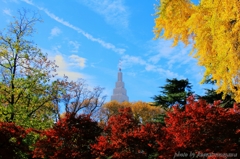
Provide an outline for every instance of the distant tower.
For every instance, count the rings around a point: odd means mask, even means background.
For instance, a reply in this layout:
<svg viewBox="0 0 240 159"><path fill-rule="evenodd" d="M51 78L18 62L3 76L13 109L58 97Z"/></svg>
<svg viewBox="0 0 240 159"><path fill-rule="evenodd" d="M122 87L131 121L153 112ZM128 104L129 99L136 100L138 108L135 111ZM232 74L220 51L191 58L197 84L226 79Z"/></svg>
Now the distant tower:
<svg viewBox="0 0 240 159"><path fill-rule="evenodd" d="M113 95L111 96L111 100L115 100L119 102L128 101L129 99L127 95L127 92L125 88L124 87L124 82L122 80L121 64L122 63L119 63L118 79L116 83L116 85L113 91Z"/></svg>

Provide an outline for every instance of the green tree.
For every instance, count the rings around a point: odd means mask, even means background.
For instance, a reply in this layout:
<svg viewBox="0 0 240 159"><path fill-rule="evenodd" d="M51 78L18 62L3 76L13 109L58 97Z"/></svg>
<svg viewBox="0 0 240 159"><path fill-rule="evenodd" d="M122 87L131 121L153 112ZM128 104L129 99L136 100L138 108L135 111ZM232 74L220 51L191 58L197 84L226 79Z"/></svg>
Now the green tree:
<svg viewBox="0 0 240 159"><path fill-rule="evenodd" d="M39 129L43 129L50 126L53 122L52 117L55 109L52 100L52 94L54 90L50 81L51 77L53 77L57 67L54 62L47 60L47 54L43 54L42 52L30 39L35 31L34 27L35 23L42 21L40 20L35 13L30 17L27 16L28 11L24 10L18 12L19 17L14 17L14 21L9 24L8 28L0 32L0 120L8 122L14 122L25 127L31 127Z"/></svg>
<svg viewBox="0 0 240 159"><path fill-rule="evenodd" d="M168 79L166 80L167 84L164 86L159 88L163 89L160 91L161 93L160 95L156 95L153 97L154 101L154 105L162 106L164 108L169 108L173 106L175 104L179 104L180 107L184 107L185 103L186 105L186 100L188 96L189 96L194 93L191 90L192 86L191 83L189 83L188 79L176 80L178 79L174 78L172 79Z"/></svg>

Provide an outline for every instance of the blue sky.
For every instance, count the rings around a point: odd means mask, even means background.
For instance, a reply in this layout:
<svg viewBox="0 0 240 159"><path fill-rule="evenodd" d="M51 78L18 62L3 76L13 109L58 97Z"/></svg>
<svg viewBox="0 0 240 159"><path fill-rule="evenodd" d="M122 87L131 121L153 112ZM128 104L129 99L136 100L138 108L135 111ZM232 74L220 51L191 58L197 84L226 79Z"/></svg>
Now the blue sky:
<svg viewBox="0 0 240 159"><path fill-rule="evenodd" d="M17 14L17 10L23 8L38 12L43 20L43 23L38 23L35 27L37 31L33 36L33 40L44 53L48 53L50 59L55 60L58 67L58 77L62 77L65 73L72 81L82 77L88 83L89 87L100 86L105 88L104 94L108 95L106 101L109 101L117 78L118 64L121 59L122 66L123 78L127 92L130 101L143 101L148 102L152 101L151 97L158 94L160 90L159 86L164 86L166 78L189 79L193 86L193 90L198 94L203 94L206 86L199 84L203 74L204 68L198 66L196 60L189 55L191 48L180 44L176 47L171 47L173 41L167 41L162 39L154 40L154 35L153 30L154 26L155 10L154 6L160 1L152 0L143 1L123 0L47 0L0 0L0 19L1 17L0 29L6 28L8 23L13 19L11 17Z"/></svg>

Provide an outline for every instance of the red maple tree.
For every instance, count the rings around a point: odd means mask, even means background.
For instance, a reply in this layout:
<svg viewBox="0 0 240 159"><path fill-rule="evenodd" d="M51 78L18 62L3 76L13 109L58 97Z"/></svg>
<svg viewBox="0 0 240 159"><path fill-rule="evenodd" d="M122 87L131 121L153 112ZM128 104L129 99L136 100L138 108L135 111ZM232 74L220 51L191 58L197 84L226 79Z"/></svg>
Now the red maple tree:
<svg viewBox="0 0 240 159"><path fill-rule="evenodd" d="M122 109L119 109L119 114L113 116L109 119L105 128L102 135L98 138L98 142L92 146L94 157L105 158L110 157L113 159L120 159L124 158L133 159L137 158L140 159L144 159L156 155L156 151L159 146L156 141L161 135L161 124L157 123L149 123L145 125L141 125L138 121L134 119L132 112L130 108L126 108Z"/></svg>
<svg viewBox="0 0 240 159"><path fill-rule="evenodd" d="M15 125L15 123L1 122L0 123L0 158L7 159L20 158L24 156L27 156L30 152L28 145L24 141L25 138L27 134L28 134L26 130L20 126Z"/></svg>
<svg viewBox="0 0 240 159"><path fill-rule="evenodd" d="M48 158L53 159L57 158L59 159L74 158L78 158L87 159L92 158L90 144L94 144L96 137L100 135L101 131L96 122L92 121L89 115L77 115L74 113L68 113L63 119L59 120L53 128L48 130L43 131L41 135L41 139L35 144L36 147L33 153L33 158Z"/></svg>
<svg viewBox="0 0 240 159"><path fill-rule="evenodd" d="M188 98L188 102L185 106L185 110L178 109L178 106L174 106L172 111L168 111L166 121L166 127L162 129L165 131L165 140L158 141L158 143L163 145L159 149L159 158L164 158L168 157L182 158L185 152L185 158L190 158L194 156L200 158L225 158L224 154L233 155L240 154L240 141L239 143L240 135L240 110L236 103L233 108L226 109L219 106L220 101L216 101L213 105L207 104L204 100L194 101L194 98L192 96Z"/></svg>
<svg viewBox="0 0 240 159"><path fill-rule="evenodd" d="M237 158L237 154L240 154L240 110L236 103L233 108L228 108L228 109L220 107L220 101L215 102L213 105L208 104L203 100L194 101L196 100L191 96L189 98L184 110L180 109L178 106L174 106L172 110L168 111L165 121L166 127L156 123L150 123L143 125L134 119L130 109L120 109L119 115L115 115L110 118L105 127L102 136L98 137L98 142L92 146L92 151L95 157L104 158L110 157L114 159L133 158L161 158L165 159L172 158L207 158L212 159L233 158Z"/></svg>
<svg viewBox="0 0 240 159"><path fill-rule="evenodd" d="M240 153L240 109L236 103L233 108L224 108L220 107L220 101L216 102L212 105L208 104L202 100L195 101L194 97L189 97L184 110L179 108L178 106L174 106L171 110L166 113L165 126L158 123L152 123L142 124L134 118L130 108L119 109L119 114L111 116L106 124L102 133L96 123L91 120L89 116L83 115L77 116L74 114L67 114L66 118L62 119L51 129L47 130L42 133L42 139L37 142L33 157L38 158L104 158L121 159L126 158L130 159L160 158L166 159L171 158L207 158L212 159L233 158L237 158Z"/></svg>

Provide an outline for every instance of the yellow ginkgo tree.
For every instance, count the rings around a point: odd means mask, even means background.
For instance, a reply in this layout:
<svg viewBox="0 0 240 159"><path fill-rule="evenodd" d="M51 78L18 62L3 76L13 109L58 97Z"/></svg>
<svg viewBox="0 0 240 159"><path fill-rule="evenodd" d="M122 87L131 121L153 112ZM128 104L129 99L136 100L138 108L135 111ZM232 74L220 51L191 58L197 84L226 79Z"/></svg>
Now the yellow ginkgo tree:
<svg viewBox="0 0 240 159"><path fill-rule="evenodd" d="M234 98L237 102L240 102L240 0L200 0L199 4L195 4L189 0L161 0L159 6L157 6L154 32L157 38L162 37L166 39L174 39L174 47L180 41L187 45L192 45L192 50L191 54L198 59L198 64L206 68L204 75L203 82L210 77L214 82L215 80L218 87L217 91L218 93L222 92L226 95L231 93Z"/></svg>

